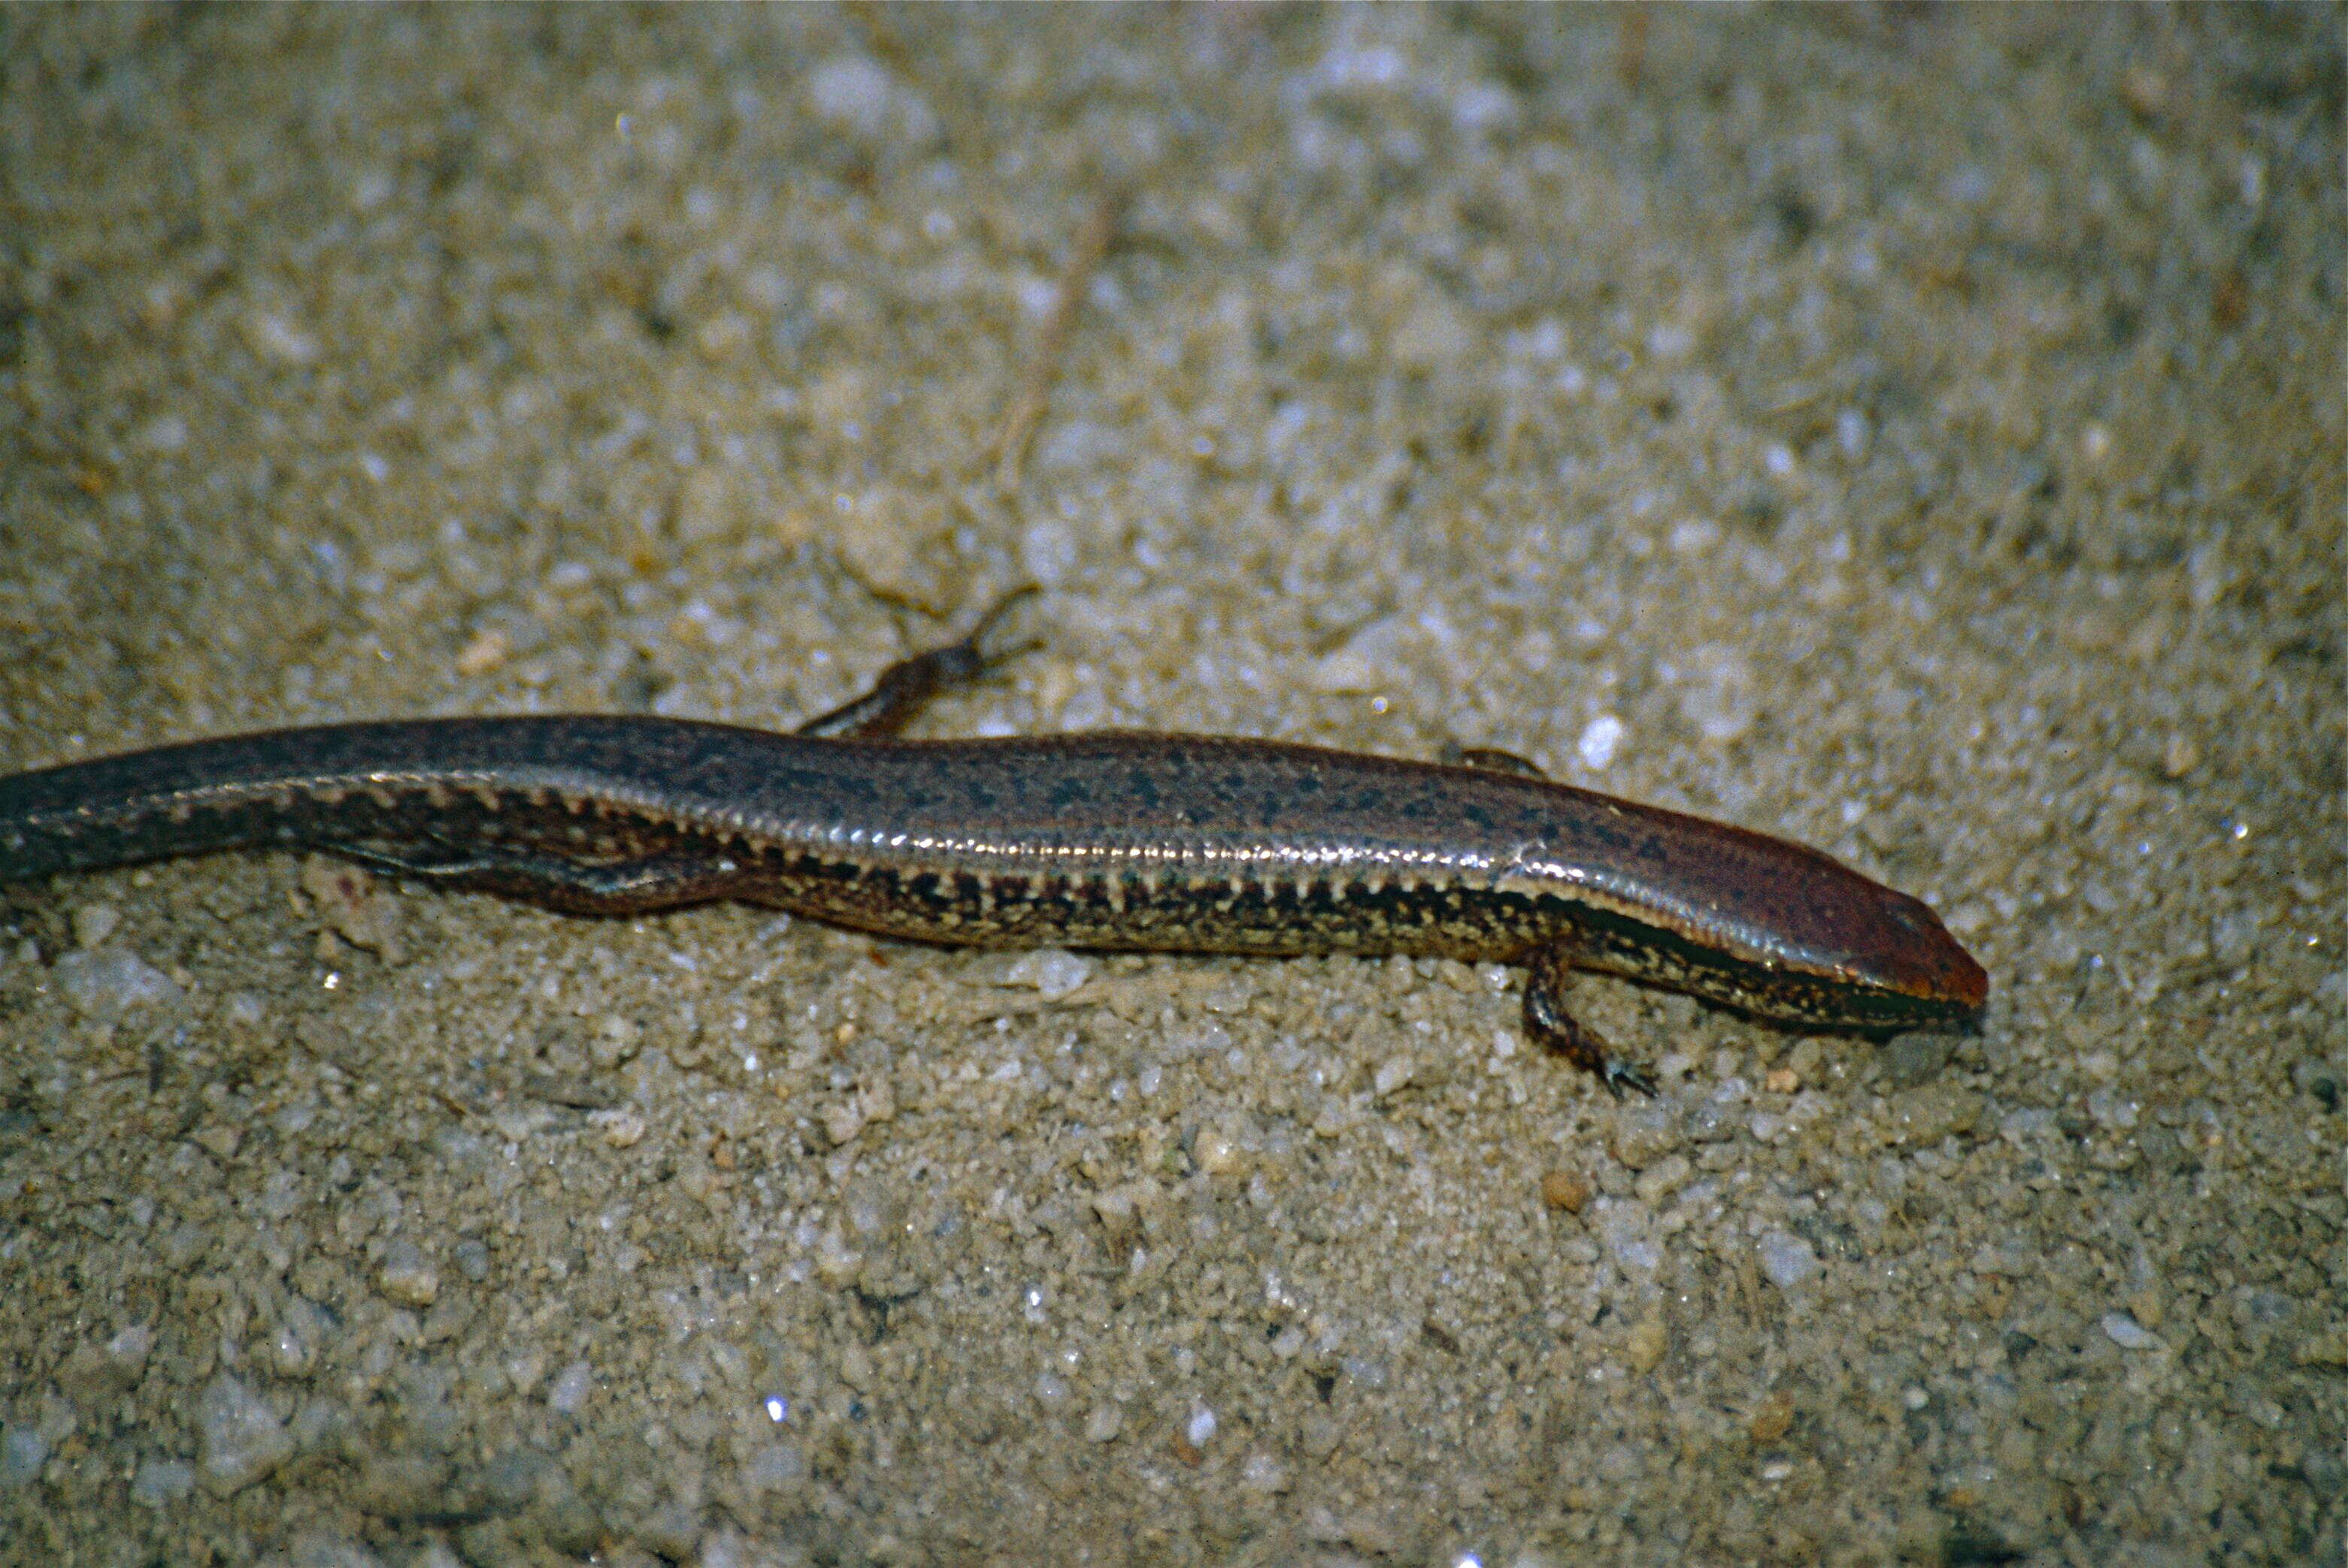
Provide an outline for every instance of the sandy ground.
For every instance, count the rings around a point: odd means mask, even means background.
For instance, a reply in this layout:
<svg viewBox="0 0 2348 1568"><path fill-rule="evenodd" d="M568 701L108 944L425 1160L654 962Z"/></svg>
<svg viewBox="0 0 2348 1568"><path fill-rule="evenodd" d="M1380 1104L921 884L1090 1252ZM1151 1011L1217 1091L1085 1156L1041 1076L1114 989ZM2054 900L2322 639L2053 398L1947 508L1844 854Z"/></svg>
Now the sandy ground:
<svg viewBox="0 0 2348 1568"><path fill-rule="evenodd" d="M241 727L365 716L595 708L788 723L1025 578L1044 650L929 721L936 734L1136 725L1285 736L1424 757L1451 738L1526 753L1566 779L1801 838L1933 902L1995 977L1977 1038L1807 1039L1626 984L1585 984L1584 1016L1664 1072L1659 1101L1620 1106L1517 1040L1513 974L1432 962L1000 956L918 949L735 908L599 923L244 855L7 889L0 969L0 1559L79 1563L2342 1563L2348 1478L2348 975L2343 975L2342 14L2337 9L1673 11L20 9L0 13L0 765L25 766ZM1088 223L1126 200L1010 487L995 450Z"/></svg>

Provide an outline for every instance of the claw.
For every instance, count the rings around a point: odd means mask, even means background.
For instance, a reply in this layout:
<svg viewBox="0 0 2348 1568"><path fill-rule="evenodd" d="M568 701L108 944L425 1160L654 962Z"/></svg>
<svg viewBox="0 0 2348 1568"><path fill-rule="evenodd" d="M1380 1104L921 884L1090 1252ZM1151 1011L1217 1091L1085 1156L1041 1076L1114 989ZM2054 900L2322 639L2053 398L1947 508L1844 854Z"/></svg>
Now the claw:
<svg viewBox="0 0 2348 1568"><path fill-rule="evenodd" d="M1619 1102L1623 1099L1626 1087L1650 1098L1655 1097L1659 1091L1657 1083L1652 1075L1642 1067L1609 1054L1604 1060L1601 1071L1601 1081L1609 1093Z"/></svg>

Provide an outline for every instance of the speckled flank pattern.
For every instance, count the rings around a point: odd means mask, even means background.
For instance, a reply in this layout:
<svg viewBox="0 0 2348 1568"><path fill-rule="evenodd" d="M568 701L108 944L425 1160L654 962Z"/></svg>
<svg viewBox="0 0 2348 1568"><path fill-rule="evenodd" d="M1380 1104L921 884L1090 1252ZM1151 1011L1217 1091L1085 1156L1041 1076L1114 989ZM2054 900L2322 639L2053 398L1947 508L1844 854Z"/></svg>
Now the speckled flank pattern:
<svg viewBox="0 0 2348 1568"><path fill-rule="evenodd" d="M1249 958L934 948L731 904L595 921L261 851L0 890L0 1560L60 1563L1363 1564L2271 1565L2348 1563L2348 898L2342 47L2337 7L73 7L0 6L0 771L250 730L442 714L652 713L779 729L836 705L1021 581L1039 649L927 717L932 737L1136 729L1268 737L1404 758L1499 746L1577 785L1805 843L1935 907L1995 979L1979 1033L1869 1040L1778 1030L1665 990L1583 977L1570 1011L1658 1076L1659 1098L1619 1106L1528 1045L1517 969L1439 957ZM1048 393L1006 494L1002 427L1027 386ZM1117 192L1122 213L1072 313L1059 288Z"/></svg>

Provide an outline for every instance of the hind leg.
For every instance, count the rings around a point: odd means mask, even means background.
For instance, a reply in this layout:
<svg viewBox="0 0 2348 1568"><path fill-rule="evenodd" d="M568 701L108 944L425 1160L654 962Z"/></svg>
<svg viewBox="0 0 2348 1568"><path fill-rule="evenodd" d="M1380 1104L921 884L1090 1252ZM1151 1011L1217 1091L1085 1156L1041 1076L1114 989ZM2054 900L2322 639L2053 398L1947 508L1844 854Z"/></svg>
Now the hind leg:
<svg viewBox="0 0 2348 1568"><path fill-rule="evenodd" d="M1555 944L1535 949L1526 960L1528 971L1523 1005L1523 1024L1529 1038L1598 1076L1611 1095L1619 1101L1627 1088L1653 1097L1657 1091L1653 1079L1644 1069L1615 1055L1601 1038L1574 1019L1564 1004L1564 995L1573 979L1569 952L1562 945Z"/></svg>

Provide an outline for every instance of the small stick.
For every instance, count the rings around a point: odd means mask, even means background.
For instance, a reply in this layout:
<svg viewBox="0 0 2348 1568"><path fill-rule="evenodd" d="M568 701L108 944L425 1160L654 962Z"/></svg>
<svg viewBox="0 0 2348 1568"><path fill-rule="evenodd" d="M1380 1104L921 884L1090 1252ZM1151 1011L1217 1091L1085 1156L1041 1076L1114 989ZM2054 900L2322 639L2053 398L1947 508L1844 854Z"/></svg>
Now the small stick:
<svg viewBox="0 0 2348 1568"><path fill-rule="evenodd" d="M1094 276L1114 240L1126 198L1121 190L1104 196L1081 231L1035 343L1025 379L1007 412L996 446L996 485L1005 496L1015 493L1020 485L1025 458L1035 429L1046 411L1068 339Z"/></svg>

